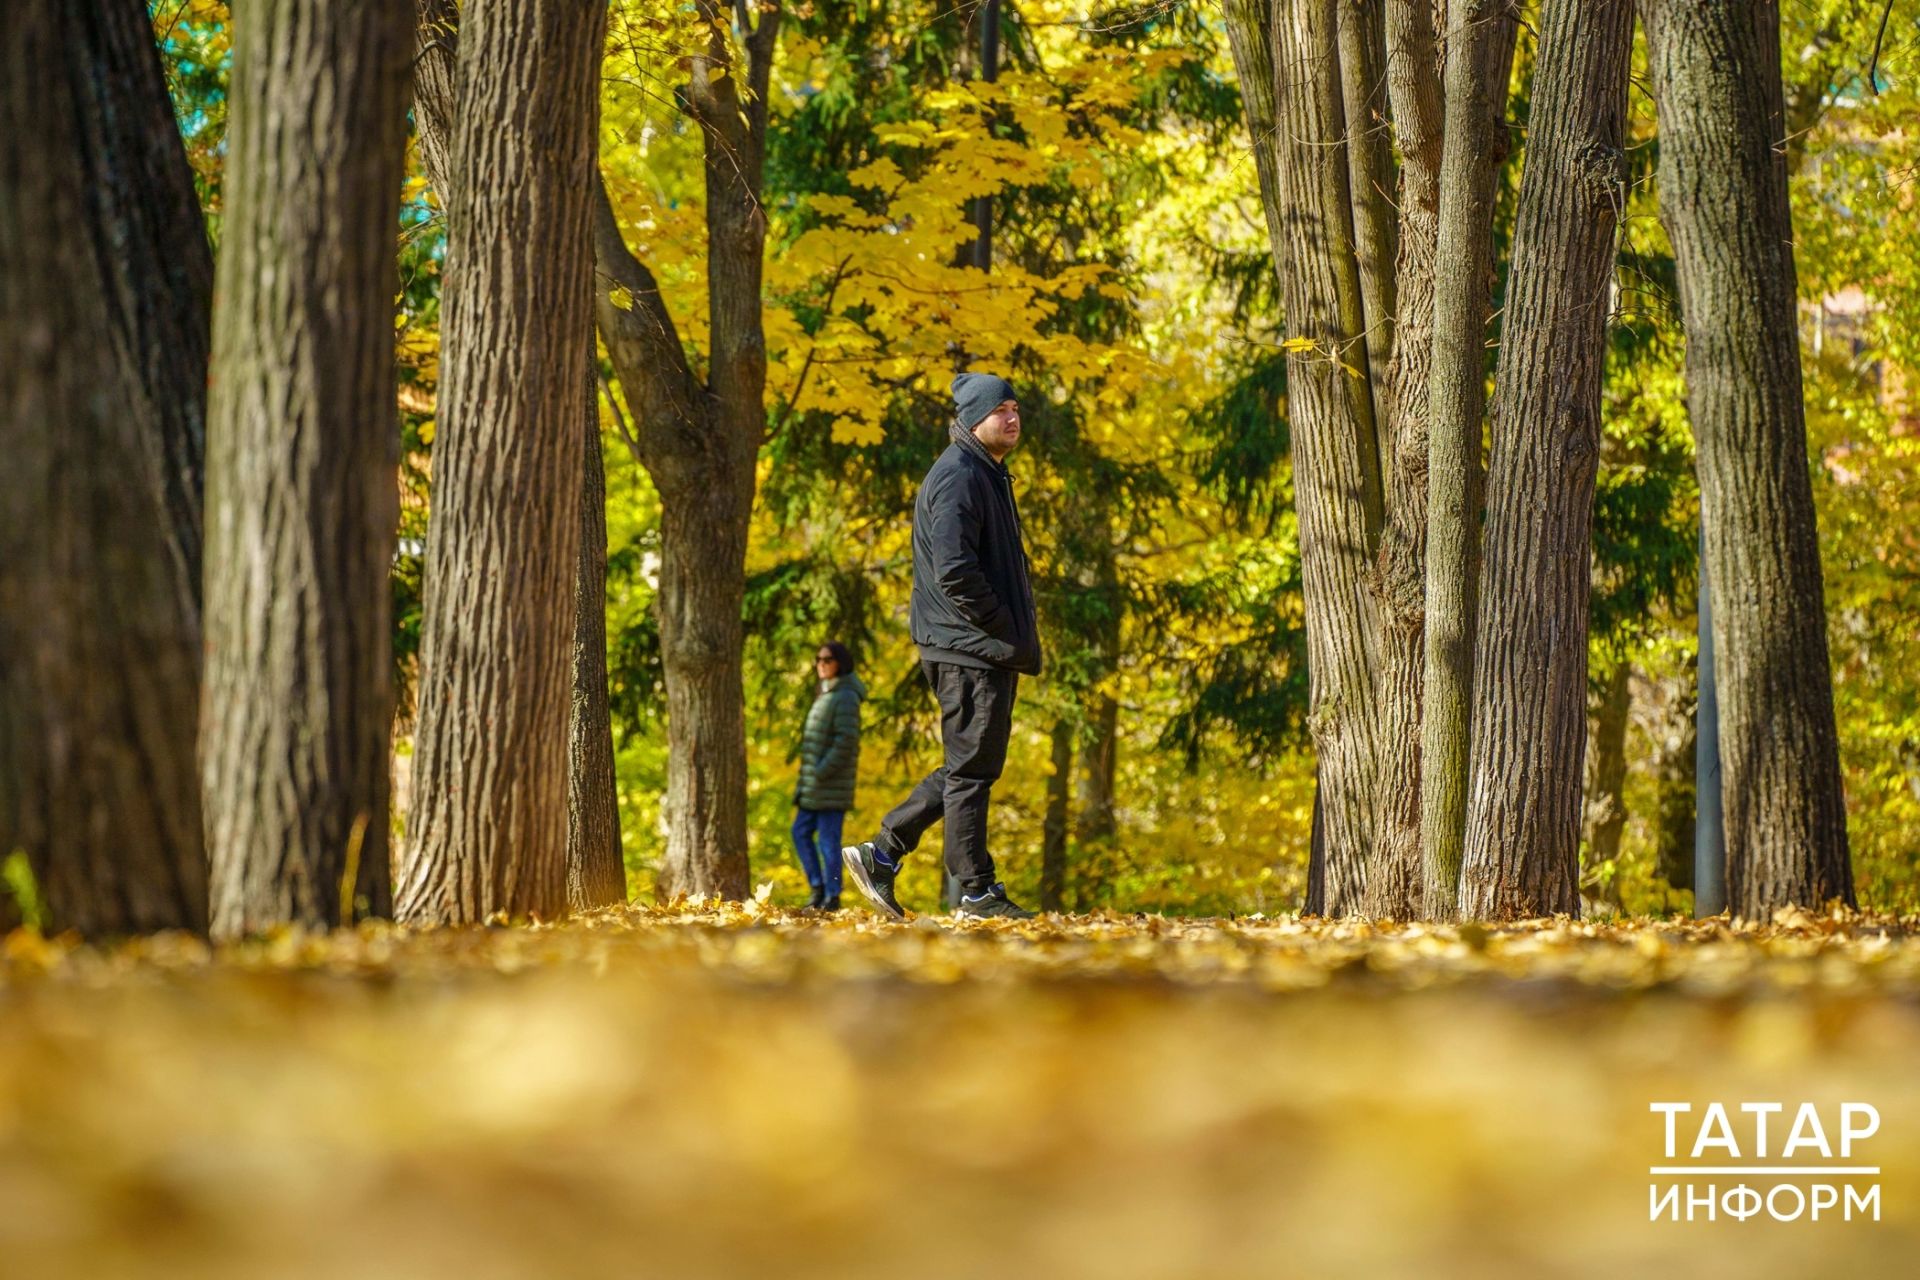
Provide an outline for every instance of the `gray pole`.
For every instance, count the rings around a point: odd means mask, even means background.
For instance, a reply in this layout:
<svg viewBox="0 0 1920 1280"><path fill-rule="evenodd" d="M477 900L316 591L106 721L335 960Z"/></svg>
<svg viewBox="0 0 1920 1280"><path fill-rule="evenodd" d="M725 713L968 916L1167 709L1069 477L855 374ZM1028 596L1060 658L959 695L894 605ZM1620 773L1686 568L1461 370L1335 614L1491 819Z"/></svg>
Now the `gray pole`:
<svg viewBox="0 0 1920 1280"><path fill-rule="evenodd" d="M1698 639L1696 737L1695 912L1697 918L1719 914L1727 908L1726 860L1711 605L1703 526L1699 546Z"/></svg>

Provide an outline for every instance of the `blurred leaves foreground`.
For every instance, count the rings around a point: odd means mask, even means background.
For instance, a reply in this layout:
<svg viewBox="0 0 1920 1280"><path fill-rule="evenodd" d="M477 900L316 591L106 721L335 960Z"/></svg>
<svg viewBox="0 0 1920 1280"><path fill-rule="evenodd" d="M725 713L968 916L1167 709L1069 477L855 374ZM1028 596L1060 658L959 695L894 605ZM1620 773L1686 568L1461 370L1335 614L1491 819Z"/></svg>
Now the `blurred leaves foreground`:
<svg viewBox="0 0 1920 1280"><path fill-rule="evenodd" d="M1016 1275L1109 1277L1622 1273L1668 1259L1724 1275L1910 1274L1920 1228L1920 945L1911 920L1793 916L1762 927L1717 922L1382 928L1307 920L1184 921L1103 915L1020 925L883 924L858 909L826 922L757 904L723 910L619 909L557 927L290 935L219 950L179 937L95 950L16 932L0 961L0 1274L48 1276ZM1884 1166L1881 1221L1649 1223L1648 1168L1663 1156L1656 1102L1816 1104L1831 1127L1841 1101L1870 1101L1883 1117L1870 1154Z"/></svg>

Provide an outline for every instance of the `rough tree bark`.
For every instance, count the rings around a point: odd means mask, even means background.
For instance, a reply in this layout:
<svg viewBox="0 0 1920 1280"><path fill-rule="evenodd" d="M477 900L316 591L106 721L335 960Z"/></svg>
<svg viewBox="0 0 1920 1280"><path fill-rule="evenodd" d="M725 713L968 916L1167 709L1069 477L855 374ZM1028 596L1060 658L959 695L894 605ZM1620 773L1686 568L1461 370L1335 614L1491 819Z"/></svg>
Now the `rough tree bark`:
<svg viewBox="0 0 1920 1280"><path fill-rule="evenodd" d="M691 56L683 101L703 133L708 251L708 302L713 338L704 378L696 374L651 273L627 248L611 205L602 192L595 226L597 319L635 425L629 448L652 479L662 503L662 561L657 603L668 708L667 850L657 881L658 894L744 898L748 888L742 624L747 536L755 489L755 463L765 428L766 353L761 318L761 284L766 222L760 199L767 121L767 93L781 15L779 4L764 0L749 27L742 7L736 43L723 38L727 11L717 0L696 0L714 35L707 47Z"/></svg>
<svg viewBox="0 0 1920 1280"><path fill-rule="evenodd" d="M1625 196L1623 142L1632 33L1632 0L1546 0L1505 307L1491 447L1472 699L1471 775L1459 908L1469 917L1501 919L1580 913L1579 854L1586 721L1592 508L1600 444L1602 379L1616 235Z"/></svg>
<svg viewBox="0 0 1920 1280"><path fill-rule="evenodd" d="M1223 13L1253 152L1256 174L1276 272L1283 272L1286 233L1281 224L1278 179L1278 141L1276 133L1275 76L1271 33L1274 0L1222 0Z"/></svg>
<svg viewBox="0 0 1920 1280"><path fill-rule="evenodd" d="M1344 914L1359 908L1372 828L1374 757L1374 608L1365 583L1383 519L1380 464L1364 361L1365 310L1353 238L1334 0L1282 0L1274 6L1269 38L1275 75L1278 223L1285 236L1281 280L1288 337L1288 409L1303 572L1310 679L1310 726L1316 748L1324 872L1315 874L1327 914ZM1250 44L1256 37L1243 30L1235 46Z"/></svg>
<svg viewBox="0 0 1920 1280"><path fill-rule="evenodd" d="M1687 402L1695 436L1713 617L1730 909L1739 916L1764 919L1777 906L1854 900L1832 695L1821 569L1808 459L1795 307L1796 279L1784 157L1778 7L1770 0L1641 0L1660 138L1659 189L1662 220L1674 245L1686 345Z"/></svg>
<svg viewBox="0 0 1920 1280"><path fill-rule="evenodd" d="M1387 0L1387 81L1400 153L1397 315L1383 406L1388 447L1387 520L1370 583L1379 607L1378 689L1379 715L1375 832L1363 907L1368 916L1404 919L1420 916L1424 900L1421 849L1421 727L1425 670L1424 631L1429 423L1428 378L1432 360L1435 260L1442 147L1443 98L1431 0Z"/></svg>
<svg viewBox="0 0 1920 1280"><path fill-rule="evenodd" d="M0 852L24 849L54 926L98 936L207 925L207 872L195 748L200 671L200 516L211 255L143 4L128 0L26 5L0 51L0 383L0 455L7 459L6 499L0 502Z"/></svg>
<svg viewBox="0 0 1920 1280"><path fill-rule="evenodd" d="M407 25L390 4L265 0L244 10L236 26L222 252L218 269L208 434L205 679L200 742L216 936L235 937L285 923L326 926L390 911L388 756L392 717L390 578L397 514L393 321L398 203L404 153Z"/></svg>
<svg viewBox="0 0 1920 1280"><path fill-rule="evenodd" d="M1396 313L1396 231L1392 198L1395 182L1386 75L1387 63L1382 0L1338 0L1338 45L1353 225L1365 324L1366 369L1377 437L1376 449L1384 468L1392 455L1391 427L1383 410Z"/></svg>
<svg viewBox="0 0 1920 1280"><path fill-rule="evenodd" d="M1509 149L1504 117L1517 26L1514 0L1452 0L1448 7L1444 74L1445 108L1435 281L1431 383L1424 697L1421 758L1421 841L1425 872L1425 914L1444 917L1454 912L1464 840L1481 495L1480 457L1485 403L1485 343L1493 285L1492 215L1498 170Z"/></svg>
<svg viewBox="0 0 1920 1280"><path fill-rule="evenodd" d="M565 910L569 697L580 531L581 424L592 410L585 372L591 331L590 239L605 6L589 0L476 0L465 7L457 65L459 107L453 131L443 369L428 545L417 764L418 832L406 847L398 903L401 918L415 922L473 922L498 912L554 918Z"/></svg>
<svg viewBox="0 0 1920 1280"><path fill-rule="evenodd" d="M568 905L573 911L626 902L626 883L620 842L607 671L605 584L607 547L606 504L596 375L587 373L587 409L576 583L569 728L567 871Z"/></svg>
<svg viewBox="0 0 1920 1280"><path fill-rule="evenodd" d="M570 719L567 864L568 907L577 910L626 901L626 884L620 844L606 667L605 602L606 539L604 471L601 457L596 374L589 372L581 504L581 533L577 566ZM449 140L457 113L456 68L458 41L458 9L453 0L415 0L414 117L421 158L444 209L450 206L455 181Z"/></svg>
<svg viewBox="0 0 1920 1280"><path fill-rule="evenodd" d="M1070 821L1072 764L1075 732L1072 722L1064 718L1055 722L1051 737L1051 773L1048 780L1040 879L1040 906L1043 911L1064 911L1067 844Z"/></svg>

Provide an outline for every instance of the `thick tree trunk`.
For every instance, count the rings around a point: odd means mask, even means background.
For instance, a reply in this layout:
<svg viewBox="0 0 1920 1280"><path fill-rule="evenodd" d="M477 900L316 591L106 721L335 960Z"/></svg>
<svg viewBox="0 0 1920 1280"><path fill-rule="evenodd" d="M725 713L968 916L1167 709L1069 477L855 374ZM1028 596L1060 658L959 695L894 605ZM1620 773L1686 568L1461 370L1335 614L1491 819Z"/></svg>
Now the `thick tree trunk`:
<svg viewBox="0 0 1920 1280"><path fill-rule="evenodd" d="M1632 0L1546 0L1503 326L1490 463L1473 691L1472 767L1460 907L1471 918L1511 919L1580 911L1579 855L1586 720L1592 508L1601 429L1601 393L1616 232L1625 197L1623 141L1632 32Z"/></svg>
<svg viewBox="0 0 1920 1280"><path fill-rule="evenodd" d="M1777 6L1769 0L1643 0L1660 137L1659 189L1662 219L1673 242L1687 345L1688 405L1695 436L1713 617L1730 909L1739 916L1765 919L1776 906L1854 900L1832 694L1819 549L1809 470L1795 308L1796 281L1782 144L1782 101Z"/></svg>
<svg viewBox="0 0 1920 1280"><path fill-rule="evenodd" d="M1465 828L1482 478L1480 457L1485 403L1485 345L1493 285L1492 217L1498 170L1509 149L1504 118L1517 23L1513 0L1451 0L1445 44L1445 113L1436 260L1433 354L1430 381L1430 433L1421 815L1427 915L1446 916L1455 910Z"/></svg>
<svg viewBox="0 0 1920 1280"><path fill-rule="evenodd" d="M195 747L201 657L199 624L200 512L211 256L143 5L123 0L26 5L0 49L0 409L0 448L9 478L0 510L0 856L23 848L54 927L98 936L207 925L207 871Z"/></svg>
<svg viewBox="0 0 1920 1280"><path fill-rule="evenodd" d="M1040 901L1041 911L1064 911L1067 846L1070 821L1074 728L1070 721L1061 718L1053 727L1051 742L1051 769L1047 789L1047 804L1044 818L1040 884Z"/></svg>
<svg viewBox="0 0 1920 1280"><path fill-rule="evenodd" d="M587 408L572 660L569 740L567 870L568 906L576 911L627 901L626 884L620 838L607 672L605 593L607 542L605 485L595 376L589 372L586 382Z"/></svg>
<svg viewBox="0 0 1920 1280"><path fill-rule="evenodd" d="M1335 916L1358 910L1372 832L1374 756L1374 607L1365 582L1383 521L1380 464L1365 371L1352 375L1363 349L1364 307L1354 250L1333 0L1282 0L1276 5L1272 44L1277 76L1280 220L1288 239L1282 283L1288 338L1288 407L1301 549L1310 676L1310 725L1316 748L1325 855L1325 910Z"/></svg>
<svg viewBox="0 0 1920 1280"><path fill-rule="evenodd" d="M1621 904L1618 871L1596 884L1592 877L1595 869L1618 860L1626 823L1625 784L1627 773L1626 735L1632 706L1632 665L1624 660L1614 660L1591 718L1590 743L1583 814L1583 842L1587 852L1582 881L1594 887L1590 895L1619 908Z"/></svg>
<svg viewBox="0 0 1920 1280"><path fill-rule="evenodd" d="M592 411L584 371L591 331L591 230L604 7L589 0L477 0L465 7L458 60L461 99L454 131L442 381L428 550L416 786L419 833L408 845L399 896L399 915L410 922L474 922L498 913L555 918L566 909L569 696L580 534L581 424Z"/></svg>
<svg viewBox="0 0 1920 1280"><path fill-rule="evenodd" d="M1430 0L1390 0L1387 7L1388 85L1402 160L1399 193L1397 320L1382 409L1388 426L1387 521L1370 583L1379 607L1378 691L1379 717L1375 831L1363 910L1370 916L1404 919L1420 916L1424 897L1420 837L1420 742L1425 667L1424 628L1429 422L1428 380L1432 357L1434 277L1442 139L1442 95Z"/></svg>
<svg viewBox="0 0 1920 1280"><path fill-rule="evenodd" d="M575 596L575 627L571 683L568 776L569 809L567 875L569 908L577 910L626 901L626 882L620 843L606 666L605 599L606 541L604 468L601 455L596 374L588 373L587 433L582 471L581 530ZM415 0L414 116L420 151L429 179L448 206L456 180L448 144L457 112L456 69L458 10L452 0Z"/></svg>
<svg viewBox="0 0 1920 1280"><path fill-rule="evenodd" d="M246 9L237 23L208 436L206 653L201 742L215 935L234 937L289 923L323 927L390 911L388 753L392 719L391 570L397 515L393 332L397 221L405 132L405 17L387 4L265 0Z"/></svg>
<svg viewBox="0 0 1920 1280"><path fill-rule="evenodd" d="M714 37L688 60L689 80L681 99L703 131L708 249L708 306L713 340L705 379L695 375L652 274L626 247L610 204L602 194L595 230L597 320L636 425L632 449L653 480L663 507L661 584L657 600L669 718L666 856L656 882L659 896L744 898L748 885L741 618L748 528L755 491L755 463L765 428L765 358L761 289L766 223L760 201L771 68L781 15L778 3L762 2L750 27L742 8L734 40L725 37L729 16L717 0L697 0Z"/></svg>

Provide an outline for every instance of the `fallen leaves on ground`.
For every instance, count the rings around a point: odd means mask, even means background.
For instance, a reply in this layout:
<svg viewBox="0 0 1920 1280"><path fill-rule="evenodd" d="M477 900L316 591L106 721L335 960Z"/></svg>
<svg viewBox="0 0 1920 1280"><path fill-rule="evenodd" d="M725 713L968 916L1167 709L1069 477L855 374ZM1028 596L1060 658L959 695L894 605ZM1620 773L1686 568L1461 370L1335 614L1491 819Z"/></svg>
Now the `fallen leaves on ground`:
<svg viewBox="0 0 1920 1280"><path fill-rule="evenodd" d="M411 932L374 924L325 936L290 932L227 949L172 935L98 949L18 931L0 943L0 1273L54 1276L1025 1275L1106 1277L1621 1273L1706 1255L1741 1275L1905 1274L1920 1232L1920 942L1911 923L1856 913L1785 913L1773 923L1540 921L1509 927L1101 916L975 925L928 917L893 925L856 909L824 920L754 901L739 906L609 910L564 925ZM1883 1166L1882 1221L1648 1223L1648 1166L1661 1162L1662 1125L1649 1101L1694 1102L1873 1103L1883 1118L1871 1155Z"/></svg>

